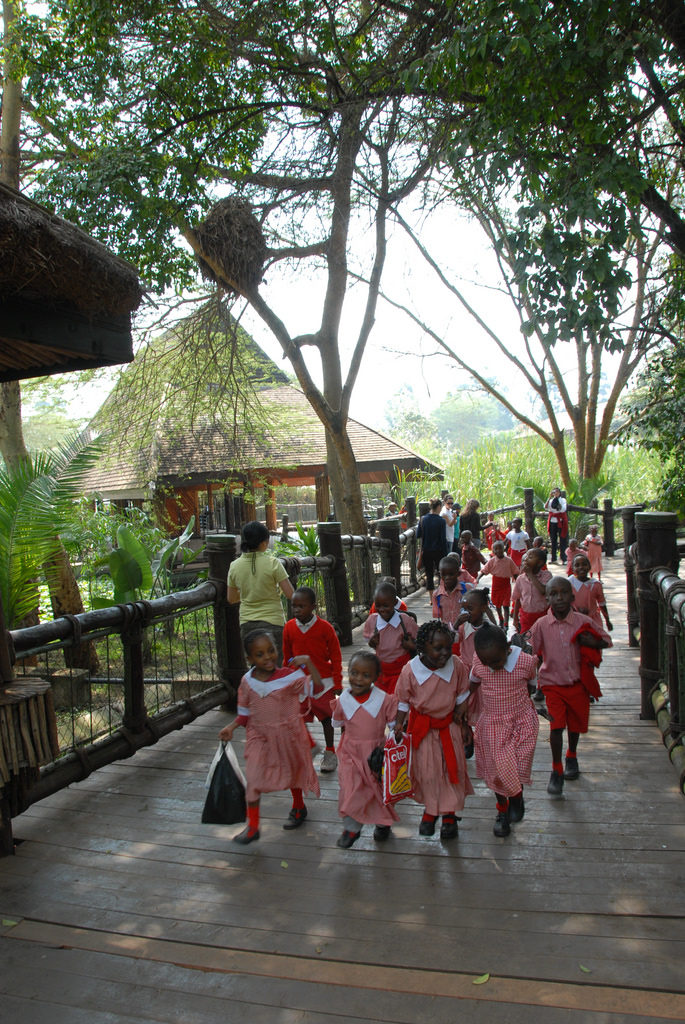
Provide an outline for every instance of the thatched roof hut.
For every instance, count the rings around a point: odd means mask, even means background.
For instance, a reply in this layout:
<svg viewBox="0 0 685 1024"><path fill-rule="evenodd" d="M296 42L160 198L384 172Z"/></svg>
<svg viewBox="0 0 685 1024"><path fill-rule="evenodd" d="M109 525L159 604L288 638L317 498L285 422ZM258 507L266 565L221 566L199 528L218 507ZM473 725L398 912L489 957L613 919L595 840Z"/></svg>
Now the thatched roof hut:
<svg viewBox="0 0 685 1024"><path fill-rule="evenodd" d="M132 360L131 314L139 306L143 292L136 269L116 256L76 226L52 214L19 192L0 183L0 381L122 363Z"/></svg>

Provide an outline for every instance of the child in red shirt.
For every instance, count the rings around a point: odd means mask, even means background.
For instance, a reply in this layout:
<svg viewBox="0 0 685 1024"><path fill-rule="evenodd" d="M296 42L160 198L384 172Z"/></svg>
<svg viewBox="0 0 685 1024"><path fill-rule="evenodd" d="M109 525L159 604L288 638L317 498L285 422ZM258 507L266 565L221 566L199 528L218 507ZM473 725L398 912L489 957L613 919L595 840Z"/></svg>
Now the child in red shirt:
<svg viewBox="0 0 685 1024"><path fill-rule="evenodd" d="M292 658L304 654L309 655L322 678L323 690L302 705L302 711L305 721L312 721L316 717L322 724L326 747L318 769L323 773L334 771L337 766L331 715L336 696L342 692L342 658L340 645L333 626L316 614L316 595L314 589L300 586L294 593L292 599L293 618L286 623L283 633L284 664L289 664Z"/></svg>

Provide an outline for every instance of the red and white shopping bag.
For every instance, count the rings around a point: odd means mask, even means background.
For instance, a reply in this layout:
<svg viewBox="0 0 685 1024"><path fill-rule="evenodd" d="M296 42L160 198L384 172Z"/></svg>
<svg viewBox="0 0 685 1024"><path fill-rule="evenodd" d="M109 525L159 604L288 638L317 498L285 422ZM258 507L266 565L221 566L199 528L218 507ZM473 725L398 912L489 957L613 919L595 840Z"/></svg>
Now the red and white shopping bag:
<svg viewBox="0 0 685 1024"><path fill-rule="evenodd" d="M405 733L398 742L392 734L385 743L382 779L383 793L384 804L393 804L405 798L413 796L413 788L411 780L411 737Z"/></svg>

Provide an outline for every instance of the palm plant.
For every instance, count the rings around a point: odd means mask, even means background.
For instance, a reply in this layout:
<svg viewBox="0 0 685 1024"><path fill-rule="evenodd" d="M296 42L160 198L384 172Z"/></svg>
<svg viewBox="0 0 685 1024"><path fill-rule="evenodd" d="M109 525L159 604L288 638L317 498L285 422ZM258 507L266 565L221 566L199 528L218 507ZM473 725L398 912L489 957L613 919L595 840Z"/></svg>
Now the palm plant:
<svg viewBox="0 0 685 1024"><path fill-rule="evenodd" d="M75 503L83 488L83 476L101 454L102 444L100 440L87 442L81 435L63 441L54 451L35 453L15 465L0 470L0 594L9 628L15 628L38 607L40 577L44 571L49 586L54 586L64 552L59 536L72 525Z"/></svg>

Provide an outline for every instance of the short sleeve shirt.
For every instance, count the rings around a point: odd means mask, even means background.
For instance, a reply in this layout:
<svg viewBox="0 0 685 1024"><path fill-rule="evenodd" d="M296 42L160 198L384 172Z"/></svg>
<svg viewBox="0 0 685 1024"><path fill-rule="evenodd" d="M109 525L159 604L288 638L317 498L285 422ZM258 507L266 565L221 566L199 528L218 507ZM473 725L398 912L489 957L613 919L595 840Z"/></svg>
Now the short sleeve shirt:
<svg viewBox="0 0 685 1024"><path fill-rule="evenodd" d="M264 621L279 625L286 623L281 598L280 581L287 579L287 574L281 562L269 551L261 552L246 552L231 563L228 576L228 585L240 591L240 622Z"/></svg>

